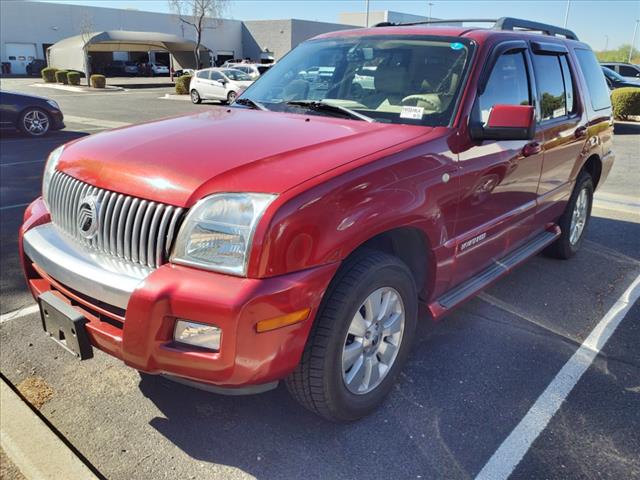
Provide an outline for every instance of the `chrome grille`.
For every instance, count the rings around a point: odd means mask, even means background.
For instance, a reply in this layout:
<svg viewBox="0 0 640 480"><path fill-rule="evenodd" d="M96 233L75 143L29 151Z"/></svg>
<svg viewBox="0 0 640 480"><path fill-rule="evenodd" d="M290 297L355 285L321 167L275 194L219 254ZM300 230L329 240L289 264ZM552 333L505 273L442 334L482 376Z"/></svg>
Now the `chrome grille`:
<svg viewBox="0 0 640 480"><path fill-rule="evenodd" d="M52 177L47 199L53 223L62 231L91 249L111 255L132 263L154 268L165 262L168 257L172 242L183 213L182 208L141 199L98 188L75 179L57 170ZM95 196L97 205L98 232L89 240L81 235L77 224L79 207L82 200L89 196Z"/></svg>

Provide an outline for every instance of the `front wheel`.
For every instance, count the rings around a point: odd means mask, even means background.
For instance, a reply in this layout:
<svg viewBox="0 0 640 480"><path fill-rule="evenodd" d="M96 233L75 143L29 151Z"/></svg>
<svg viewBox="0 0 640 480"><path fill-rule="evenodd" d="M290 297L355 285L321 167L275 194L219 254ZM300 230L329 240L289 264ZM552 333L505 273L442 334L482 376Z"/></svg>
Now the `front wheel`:
<svg viewBox="0 0 640 480"><path fill-rule="evenodd" d="M197 90L193 89L190 93L192 103L196 104L200 104L202 100Z"/></svg>
<svg viewBox="0 0 640 480"><path fill-rule="evenodd" d="M417 292L412 275L408 267L396 257L377 251L363 250L342 267L326 294L306 346L300 363L286 381L287 387L294 398L306 408L330 421L353 421L370 413L380 405L392 387L408 355L417 317Z"/></svg>
<svg viewBox="0 0 640 480"><path fill-rule="evenodd" d="M544 251L545 253L555 258L566 259L570 258L576 254L580 247L587 227L590 219L593 200L594 186L591 176L585 172L581 172L578 177L574 189L564 212L558 222L561 232L560 237Z"/></svg>
<svg viewBox="0 0 640 480"><path fill-rule="evenodd" d="M21 116L19 122L19 127L22 132L33 137L38 137L46 135L49 131L51 126L51 121L48 114L44 111L38 108L32 108L25 111Z"/></svg>

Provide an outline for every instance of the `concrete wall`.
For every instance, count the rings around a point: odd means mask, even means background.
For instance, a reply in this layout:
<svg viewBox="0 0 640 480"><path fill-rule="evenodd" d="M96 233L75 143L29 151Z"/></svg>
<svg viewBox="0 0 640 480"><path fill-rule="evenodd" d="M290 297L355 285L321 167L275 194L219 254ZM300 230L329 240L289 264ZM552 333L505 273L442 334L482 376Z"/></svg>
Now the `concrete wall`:
<svg viewBox="0 0 640 480"><path fill-rule="evenodd" d="M268 50L273 53L274 59L278 60L298 44L317 35L333 31L355 28L349 25L310 21L294 19L287 20L276 20L244 21L242 37L244 56L255 60L259 60L261 52Z"/></svg>
<svg viewBox="0 0 640 480"><path fill-rule="evenodd" d="M80 34L82 23L91 22L94 31L115 30L148 31L174 34L190 40L195 40L193 29L179 21L177 15L131 10L35 2L23 0L12 1L0 0L0 60L7 61L5 43L21 43L36 44L36 58L44 58L43 44L48 45L68 37ZM242 55L242 22L237 20L225 20L210 21L215 28L207 29L204 33L202 43L214 52L221 51L232 51L237 55Z"/></svg>
<svg viewBox="0 0 640 480"><path fill-rule="evenodd" d="M369 26L372 26L378 23L384 22L401 23L407 23L418 22L427 20L427 16L416 15L387 10L381 11L369 11ZM361 26L365 26L366 14L365 12L346 12L339 14L339 20L341 23ZM425 13L427 13L427 4L425 1Z"/></svg>

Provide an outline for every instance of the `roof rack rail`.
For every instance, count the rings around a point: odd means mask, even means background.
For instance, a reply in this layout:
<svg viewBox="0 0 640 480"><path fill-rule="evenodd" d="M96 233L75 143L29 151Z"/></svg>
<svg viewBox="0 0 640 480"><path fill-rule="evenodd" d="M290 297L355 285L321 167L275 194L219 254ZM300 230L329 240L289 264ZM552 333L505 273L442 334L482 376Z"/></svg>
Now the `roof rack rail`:
<svg viewBox="0 0 640 480"><path fill-rule="evenodd" d="M437 20L431 20L407 23L380 22L373 27L400 26L406 26L428 24L476 23L493 23L493 30L510 31L520 30L537 31L552 36L561 36L573 40L578 40L577 36L573 31L563 28L547 24L510 17L504 17L497 19L459 19Z"/></svg>

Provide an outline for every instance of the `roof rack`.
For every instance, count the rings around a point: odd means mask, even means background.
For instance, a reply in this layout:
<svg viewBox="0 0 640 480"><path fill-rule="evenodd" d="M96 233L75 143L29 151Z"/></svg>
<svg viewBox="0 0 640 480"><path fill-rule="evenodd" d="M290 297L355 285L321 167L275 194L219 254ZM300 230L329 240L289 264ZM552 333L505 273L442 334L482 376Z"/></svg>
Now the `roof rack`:
<svg viewBox="0 0 640 480"><path fill-rule="evenodd" d="M577 36L573 31L547 24L510 17L504 17L497 19L460 19L438 20L430 20L407 23L380 22L373 27L398 26L406 26L428 24L476 23L493 23L493 30L510 31L515 31L519 30L540 32L547 35L554 36L561 36L573 40L578 40Z"/></svg>

